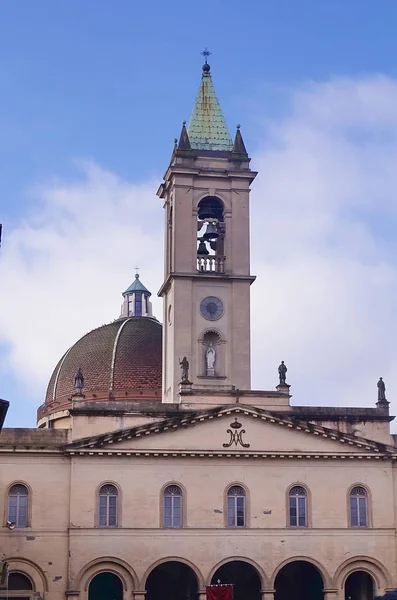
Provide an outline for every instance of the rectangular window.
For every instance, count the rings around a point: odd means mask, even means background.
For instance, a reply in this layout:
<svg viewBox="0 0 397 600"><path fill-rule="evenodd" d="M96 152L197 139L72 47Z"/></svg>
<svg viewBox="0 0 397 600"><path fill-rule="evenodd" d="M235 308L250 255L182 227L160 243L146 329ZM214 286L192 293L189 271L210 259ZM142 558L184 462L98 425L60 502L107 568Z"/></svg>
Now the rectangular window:
<svg viewBox="0 0 397 600"><path fill-rule="evenodd" d="M306 510L306 497L290 496L289 499L289 525L292 527L307 527Z"/></svg>
<svg viewBox="0 0 397 600"><path fill-rule="evenodd" d="M99 527L117 527L117 496L110 496L101 495L99 498Z"/></svg>
<svg viewBox="0 0 397 600"><path fill-rule="evenodd" d="M163 517L164 521L164 527L182 527L182 496L164 496L164 513Z"/></svg>
<svg viewBox="0 0 397 600"><path fill-rule="evenodd" d="M358 497L352 496L350 499L350 505L351 527L368 527L367 514L367 501L366 497Z"/></svg>
<svg viewBox="0 0 397 600"><path fill-rule="evenodd" d="M227 521L228 527L245 527L245 497L232 496L228 496L228 517Z"/></svg>
<svg viewBox="0 0 397 600"><path fill-rule="evenodd" d="M28 513L28 496L23 496L12 495L9 496L8 513L8 520L15 523L17 528L23 528L27 527Z"/></svg>

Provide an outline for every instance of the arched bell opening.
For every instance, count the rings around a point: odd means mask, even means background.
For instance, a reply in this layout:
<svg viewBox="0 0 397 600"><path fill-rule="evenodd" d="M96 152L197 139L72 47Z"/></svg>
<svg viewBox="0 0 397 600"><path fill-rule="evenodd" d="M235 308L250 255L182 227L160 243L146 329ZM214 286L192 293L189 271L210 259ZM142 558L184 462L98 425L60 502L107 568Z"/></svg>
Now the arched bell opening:
<svg viewBox="0 0 397 600"><path fill-rule="evenodd" d="M223 203L219 198L212 196L207 196L200 201L197 208L197 250L198 270L205 271L224 272L225 252L225 246L224 242L225 236L224 207Z"/></svg>
<svg viewBox="0 0 397 600"><path fill-rule="evenodd" d="M288 600L292 597L296 600L323 600L324 595L323 591L324 585L322 576L318 569L312 564L306 561L294 561L281 568L276 577L275 582L275 600Z"/></svg>
<svg viewBox="0 0 397 600"><path fill-rule="evenodd" d="M196 574L190 566L178 561L167 561L156 566L149 574L146 583L146 600L197 600L198 596L198 583Z"/></svg>
<svg viewBox="0 0 397 600"><path fill-rule="evenodd" d="M109 572L101 572L94 576L89 585L88 596L88 600L123 600L123 584L120 578L116 574Z"/></svg>
<svg viewBox="0 0 397 600"><path fill-rule="evenodd" d="M221 338L218 332L212 330L204 333L201 340L202 350L202 365L201 370L204 377L224 376L224 355L223 345L221 342Z"/></svg>
<svg viewBox="0 0 397 600"><path fill-rule="evenodd" d="M254 566L246 562L239 560L234 560L226 563L220 566L214 574L211 580L211 585L223 585L228 584L233 585L233 600L261 600L261 579L259 574Z"/></svg>
<svg viewBox="0 0 397 600"><path fill-rule="evenodd" d="M373 600L375 593L375 583L373 577L368 572L361 570L353 571L346 579L345 584L345 600Z"/></svg>

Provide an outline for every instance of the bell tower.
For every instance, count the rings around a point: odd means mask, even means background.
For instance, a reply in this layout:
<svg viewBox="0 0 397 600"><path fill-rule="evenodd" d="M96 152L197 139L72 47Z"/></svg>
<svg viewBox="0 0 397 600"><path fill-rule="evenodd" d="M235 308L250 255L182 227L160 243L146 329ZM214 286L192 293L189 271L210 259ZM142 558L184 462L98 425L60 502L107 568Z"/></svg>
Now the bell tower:
<svg viewBox="0 0 397 600"><path fill-rule="evenodd" d="M249 168L250 161L238 126L233 143L213 86L209 65L206 58L202 71L201 83L188 128L183 124L179 140L175 144L170 163L157 195L163 199L165 212L165 250L164 281L159 293L164 303L163 338L163 402L177 402L181 378L194 389L211 389L226 392L234 387L243 390L250 389L250 286L255 278L250 274L249 199L250 185L257 174Z"/></svg>

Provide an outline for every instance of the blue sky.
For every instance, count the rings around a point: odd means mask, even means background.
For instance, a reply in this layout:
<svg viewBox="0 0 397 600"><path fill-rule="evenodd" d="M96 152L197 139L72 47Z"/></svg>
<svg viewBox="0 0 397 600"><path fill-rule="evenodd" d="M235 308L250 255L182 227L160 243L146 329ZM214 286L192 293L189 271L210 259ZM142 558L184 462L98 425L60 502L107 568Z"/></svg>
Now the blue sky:
<svg viewBox="0 0 397 600"><path fill-rule="evenodd" d="M46 265L53 251L43 235L43 223L62 234L62 261L67 261L74 243L73 232L83 211L98 211L96 201L106 203L112 194L131 193L135 203L130 216L144 237L150 224L141 206L147 201L156 234L161 232L161 205L152 200L184 118L188 120L199 83L203 48L208 45L215 86L231 130L240 122L246 144L263 171L274 165L267 179L279 174L265 203L277 203L277 195L297 163L285 153L280 163L277 146L286 147L298 128L305 133L293 145L301 159L315 136L324 152L322 165L333 167L340 151L339 142L349 140L345 179L351 182L353 202L332 209L345 226L346 213L355 214L346 231L360 238L353 250L343 240L342 267L359 254L359 265L377 265L376 293L389 296L393 291L396 248L394 242L394 209L389 206L390 185L378 194L387 198L388 207L376 211L372 204L377 178L388 181L382 156L394 156L396 138L392 108L395 97L397 3L393 0L255 0L248 3L233 0L202 3L118 0L27 1L2 3L0 9L0 132L0 218L5 232L0 267L6 297L0 295L0 310L6 324L23 292L24 300L11 319L26 323L0 332L0 396L12 401L7 426L32 426L52 367L69 343L68 330L76 335L117 316L119 288L102 303L89 322L72 325L73 297L65 301L52 295L51 312L59 299L59 336L54 336L51 329L33 330L28 322L47 318L50 308L45 304L52 290ZM394 307L366 306L362 319L351 333L357 340L357 331L371 331L358 346L371 348L384 334L385 322L373 330L374 316L381 311L391 320ZM162 274L152 251L141 256L131 248L130 271L126 262L120 269L120 287L126 286L137 260L146 268L147 278L156 292ZM320 256L340 274L331 246L341 248L334 238L344 227L336 227L318 242L327 249L306 248L307 256ZM92 307L92 278L94 273L104 287L110 284L110 269L102 271L87 259L82 293ZM397 360L385 351L371 374L375 387L381 365L397 385ZM268 294L269 265L278 265L274 244L262 250L258 241L255 256L268 256L267 266L263 266L264 293ZM102 243L112 246L114 239L106 235L106 220L89 220L89 212L80 219L92 234L92 227L103 228ZM295 357L290 328L277 347L277 352ZM357 179L358 163L365 172L372 168L377 175L362 189ZM339 343L346 338L346 323L340 322L331 355L339 354ZM355 381L352 389L361 389L353 403L371 403L371 395ZM304 365L300 381L296 359L295 375L299 392L308 388ZM314 339L307 352L307 364L316 358L319 340ZM343 372L343 365L334 368L327 359L329 382ZM42 351L49 358L26 366L26 359ZM314 181L310 176L301 182L302 198L313 193L304 189ZM63 221L69 202L78 202L76 212ZM274 282L274 288L283 298L289 285ZM358 287L351 296L370 297L369 289ZM257 214L265 220L278 217L271 209ZM305 405L322 399L301 396L296 401ZM260 316L264 331L271 337L270 324ZM331 108L326 119L317 106ZM343 186L334 192L341 199L346 191ZM349 385L343 403L353 397ZM318 322L327 318L319 307ZM91 314L88 308L81 308L82 317ZM286 321L279 316L278 332ZM24 240L25 226L29 228L28 242ZM366 141L376 135L375 147ZM117 202L103 210L117 210ZM324 279L324 291L333 278ZM95 164L94 171L80 165ZM316 193L328 187L321 182ZM291 314L305 309L296 305ZM306 334L293 326L297 336ZM373 197L364 197L369 188ZM56 202L62 196L62 209Z"/></svg>

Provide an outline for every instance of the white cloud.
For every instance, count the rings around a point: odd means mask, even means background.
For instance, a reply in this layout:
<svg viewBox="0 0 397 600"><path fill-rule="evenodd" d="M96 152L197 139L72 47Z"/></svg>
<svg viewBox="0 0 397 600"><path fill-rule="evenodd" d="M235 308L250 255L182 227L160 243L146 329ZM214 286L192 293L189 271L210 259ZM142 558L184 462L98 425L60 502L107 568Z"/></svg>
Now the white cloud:
<svg viewBox="0 0 397 600"><path fill-rule="evenodd" d="M376 399L376 383L379 376L384 375L391 395L397 388L397 353L395 349L397 274L395 231L396 222L397 158L397 118L396 114L397 82L382 76L358 81L336 80L323 84L311 84L293 94L292 114L267 130L272 140L254 160L260 174L253 196L253 268L260 277L253 296L254 340L254 384L259 384L256 372L275 379L278 360L285 359L290 369L289 376L296 403L313 404L372 405Z"/></svg>
<svg viewBox="0 0 397 600"><path fill-rule="evenodd" d="M121 293L133 281L136 265L140 266L144 283L155 295L161 279L162 261L161 201L154 195L155 184L135 185L128 183L90 163L80 164L82 175L80 180L70 183L55 181L35 190L32 213L18 228L8 234L2 251L1 276L2 285L0 323L1 338L10 346L9 363L15 373L35 390L43 392L53 367L64 351L82 335L94 327L118 317L122 299Z"/></svg>
<svg viewBox="0 0 397 600"><path fill-rule="evenodd" d="M261 149L251 163L260 172L252 191L252 271L259 277L252 288L253 360L253 387L271 389L277 384L277 367L281 358L287 362L294 403L307 404L373 405L376 400L376 381L383 374L391 398L397 387L396 313L397 283L396 243L397 137L397 82L384 76L359 80L343 79L308 85L291 92L291 112L276 122L265 122L258 145ZM30 216L6 237L0 266L2 286L0 320L1 340L9 345L9 366L29 384L43 392L52 367L64 350L83 333L117 316L123 290L133 278L135 264L141 265L143 281L155 294L162 280L162 207L154 194L158 180L135 186L92 164L82 164L82 179L72 182L54 181L35 190ZM161 318L161 303L156 300L155 313Z"/></svg>

